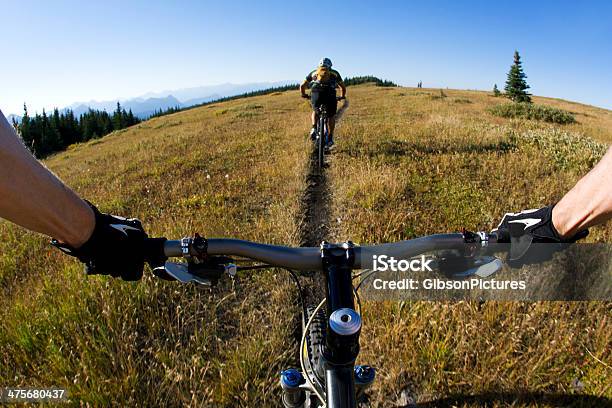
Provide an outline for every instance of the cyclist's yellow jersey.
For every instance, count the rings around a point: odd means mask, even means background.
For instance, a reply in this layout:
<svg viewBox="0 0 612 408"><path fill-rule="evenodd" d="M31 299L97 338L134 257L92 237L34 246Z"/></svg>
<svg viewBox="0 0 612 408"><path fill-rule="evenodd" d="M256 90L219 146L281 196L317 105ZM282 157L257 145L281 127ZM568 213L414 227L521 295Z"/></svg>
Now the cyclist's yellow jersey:
<svg viewBox="0 0 612 408"><path fill-rule="evenodd" d="M338 85L343 83L342 78L338 71L328 68L321 66L311 72L307 75L306 80L308 83L312 83L312 89L322 88L326 88L335 89Z"/></svg>

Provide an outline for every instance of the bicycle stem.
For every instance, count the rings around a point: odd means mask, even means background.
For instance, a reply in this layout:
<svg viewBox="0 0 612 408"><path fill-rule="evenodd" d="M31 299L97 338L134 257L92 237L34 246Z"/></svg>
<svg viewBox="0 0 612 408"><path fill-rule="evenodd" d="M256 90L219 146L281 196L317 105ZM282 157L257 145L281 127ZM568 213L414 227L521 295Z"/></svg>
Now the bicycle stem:
<svg viewBox="0 0 612 408"><path fill-rule="evenodd" d="M355 261L354 245L350 241L342 244L330 244L324 241L321 246L321 255L323 267L325 272L327 308L327 333L325 345L322 353L324 361L326 381L326 396L328 407L356 407L356 399L354 369L354 364L359 352L359 338L361 327L361 318L354 309L354 295L351 276Z"/></svg>

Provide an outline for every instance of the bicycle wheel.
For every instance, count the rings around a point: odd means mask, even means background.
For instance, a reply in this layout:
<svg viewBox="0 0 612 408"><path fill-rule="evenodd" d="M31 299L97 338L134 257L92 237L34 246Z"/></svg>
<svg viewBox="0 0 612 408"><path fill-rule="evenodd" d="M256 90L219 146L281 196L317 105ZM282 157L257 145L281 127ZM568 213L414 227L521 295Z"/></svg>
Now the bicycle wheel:
<svg viewBox="0 0 612 408"><path fill-rule="evenodd" d="M317 154L318 166L319 174L322 174L324 163L325 136L325 118L321 115L319 119L318 133L317 150Z"/></svg>
<svg viewBox="0 0 612 408"><path fill-rule="evenodd" d="M322 347L325 341L326 331L326 317L324 307L317 312L317 313L308 329L307 340L307 345L309 353L309 358L310 366L321 384L324 384L325 374L322 352ZM312 306L307 308L307 319L309 319L316 307Z"/></svg>

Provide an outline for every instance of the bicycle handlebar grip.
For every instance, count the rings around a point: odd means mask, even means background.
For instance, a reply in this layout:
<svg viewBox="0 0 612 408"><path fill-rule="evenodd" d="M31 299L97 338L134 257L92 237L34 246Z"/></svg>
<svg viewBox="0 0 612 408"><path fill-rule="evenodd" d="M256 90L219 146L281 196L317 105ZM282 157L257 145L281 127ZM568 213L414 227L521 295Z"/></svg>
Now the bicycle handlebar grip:
<svg viewBox="0 0 612 408"><path fill-rule="evenodd" d="M155 267L163 265L168 258L166 256L164 252L164 246L167 239L163 237L159 238L146 238L143 246L144 252L144 259L151 267Z"/></svg>

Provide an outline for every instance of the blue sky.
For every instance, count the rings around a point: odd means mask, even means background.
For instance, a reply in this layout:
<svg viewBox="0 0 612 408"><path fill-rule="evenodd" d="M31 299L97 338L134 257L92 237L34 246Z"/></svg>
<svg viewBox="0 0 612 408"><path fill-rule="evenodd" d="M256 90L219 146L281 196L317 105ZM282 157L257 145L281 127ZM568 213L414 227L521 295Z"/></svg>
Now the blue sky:
<svg viewBox="0 0 612 408"><path fill-rule="evenodd" d="M56 106L61 107L77 101L102 100L137 96L148 92L230 82L237 83L302 79L323 55L332 58L335 67L345 76L373 74L411 87L421 79L425 87L441 87L490 90L495 82L502 88L515 49L519 49L533 94L569 99L612 109L612 1L332 1L323 2L255 1L122 1L86 2L10 1L0 0L2 14L0 36L4 50L0 65L0 108L6 113L21 113L24 100L34 110Z"/></svg>

